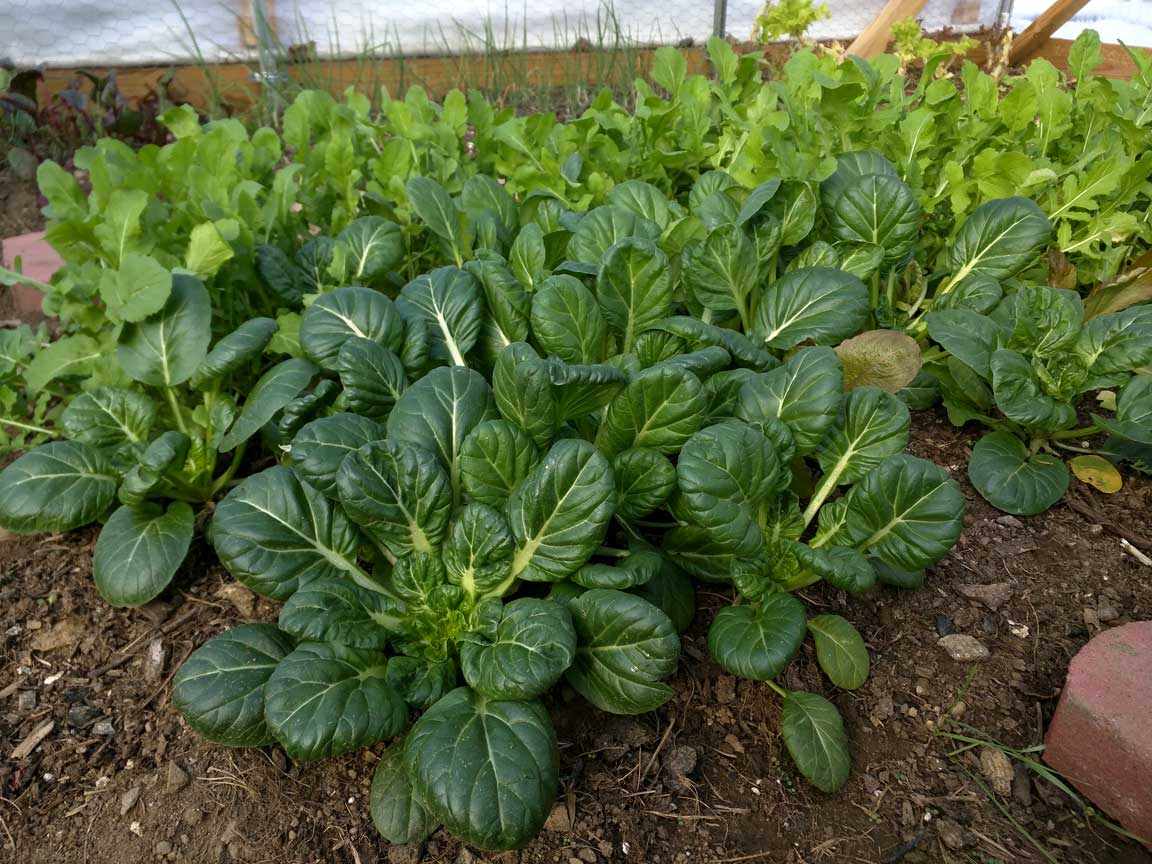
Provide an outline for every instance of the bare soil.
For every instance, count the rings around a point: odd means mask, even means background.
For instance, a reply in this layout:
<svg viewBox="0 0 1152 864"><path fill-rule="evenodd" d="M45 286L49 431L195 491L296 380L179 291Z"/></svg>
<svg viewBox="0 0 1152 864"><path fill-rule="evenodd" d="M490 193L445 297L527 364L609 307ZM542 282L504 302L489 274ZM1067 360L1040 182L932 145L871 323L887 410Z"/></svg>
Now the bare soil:
<svg viewBox="0 0 1152 864"><path fill-rule="evenodd" d="M969 492L968 531L919 592L884 590L856 599L822 587L805 594L816 609L841 612L858 625L872 650L872 676L857 692L835 691L821 679L809 648L782 683L822 691L841 707L854 746L854 774L842 793L823 796L797 777L781 747L778 703L767 685L727 677L706 655L707 622L729 598L723 588L700 593L698 618L686 637L673 700L656 712L636 718L609 718L563 691L551 703L562 746L562 804L538 839L523 851L496 855L466 849L440 831L421 847L387 847L371 825L367 804L373 766L381 747L322 763L293 763L276 747L239 752L207 744L188 728L169 703L170 678L185 656L212 635L245 620L275 620L276 606L233 583L202 545L164 598L140 610L113 610L102 602L91 584L89 559L95 531L0 542L0 844L16 864L71 862L341 862L519 862L685 864L692 862L928 862L1110 864L1152 862L1150 853L1087 816L1075 802L1016 763L1010 792L997 795L974 750L951 756L963 745L942 732L972 735L1021 750L1039 744L1071 656L1100 628L1152 617L1152 572L1121 550L1120 535L1145 548L1152 483L1133 479L1116 495L1104 496L1074 481L1067 500L1045 515L1028 519L1005 518L972 493L963 476L972 436L927 413L915 420L913 452L947 466ZM985 663L957 664L936 644L941 631L973 634L992 651ZM960 593L963 586L1001 584L1008 598L995 610ZM8 758L31 735L42 739L24 758Z"/></svg>
<svg viewBox="0 0 1152 864"><path fill-rule="evenodd" d="M35 180L20 177L0 159L0 242L5 238L43 229L44 221L37 202L38 192Z"/></svg>

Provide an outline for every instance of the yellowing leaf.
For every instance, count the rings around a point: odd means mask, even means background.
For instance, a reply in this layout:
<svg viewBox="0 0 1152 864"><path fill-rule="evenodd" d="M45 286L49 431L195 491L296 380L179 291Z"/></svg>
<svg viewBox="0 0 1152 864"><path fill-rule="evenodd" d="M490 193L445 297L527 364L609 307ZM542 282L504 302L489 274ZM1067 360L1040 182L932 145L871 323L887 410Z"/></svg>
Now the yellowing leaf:
<svg viewBox="0 0 1152 864"><path fill-rule="evenodd" d="M910 383L920 371L922 363L919 346L909 335L891 330L873 330L864 332L841 343L835 350L843 366L844 389L848 391L860 386L874 385L894 394Z"/></svg>
<svg viewBox="0 0 1152 864"><path fill-rule="evenodd" d="M1082 481L1107 494L1112 494L1122 489L1122 478L1115 466L1102 457L1094 455L1076 456L1068 462L1076 477Z"/></svg>

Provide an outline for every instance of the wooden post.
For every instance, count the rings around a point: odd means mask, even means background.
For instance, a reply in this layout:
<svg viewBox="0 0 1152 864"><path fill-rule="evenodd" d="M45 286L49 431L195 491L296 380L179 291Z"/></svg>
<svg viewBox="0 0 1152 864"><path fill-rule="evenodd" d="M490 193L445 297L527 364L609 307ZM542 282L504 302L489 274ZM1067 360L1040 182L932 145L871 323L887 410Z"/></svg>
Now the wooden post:
<svg viewBox="0 0 1152 864"><path fill-rule="evenodd" d="M926 4L927 0L889 0L869 25L849 46L847 53L867 59L874 57L884 52L890 39L892 25L902 20L918 15Z"/></svg>
<svg viewBox="0 0 1152 864"><path fill-rule="evenodd" d="M1051 38L1055 32L1085 6L1090 0L1056 0L1049 8L1034 20L1024 32L1014 39L1009 56L1010 65L1017 66L1023 64L1032 59Z"/></svg>

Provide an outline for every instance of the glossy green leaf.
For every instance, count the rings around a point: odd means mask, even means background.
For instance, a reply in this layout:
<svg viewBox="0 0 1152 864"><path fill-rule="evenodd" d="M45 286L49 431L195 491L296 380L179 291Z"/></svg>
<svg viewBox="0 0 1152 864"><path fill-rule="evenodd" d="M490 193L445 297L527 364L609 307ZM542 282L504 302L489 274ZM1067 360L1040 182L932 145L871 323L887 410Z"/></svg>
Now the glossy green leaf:
<svg viewBox="0 0 1152 864"><path fill-rule="evenodd" d="M1062 498L1069 484L1070 476L1066 466L1059 458L1045 453L1030 454L1026 446L1015 436L1007 432L995 432L987 434L973 447L968 466L968 476L976 490L992 505L1003 511L1017 515L1036 515L1047 510Z"/></svg>
<svg viewBox="0 0 1152 864"><path fill-rule="evenodd" d="M1005 349L999 349L991 354L990 365L993 392L997 406L1006 417L1029 428L1050 432L1073 427L1076 421L1076 412L1073 405L1054 399L1045 392L1032 364L1019 353Z"/></svg>
<svg viewBox="0 0 1152 864"><path fill-rule="evenodd" d="M595 442L606 455L613 456L628 449L649 448L664 453L675 453L700 428L707 406L700 380L690 372L671 366L657 366L644 371L630 380L626 387L609 403Z"/></svg>
<svg viewBox="0 0 1152 864"><path fill-rule="evenodd" d="M822 670L836 686L847 689L858 689L866 681L870 666L869 654L863 639L855 628L844 618L837 615L827 614L810 618L807 623L808 630L812 633L816 648L817 658Z"/></svg>
<svg viewBox="0 0 1152 864"><path fill-rule="evenodd" d="M607 323L594 295L576 277L561 275L548 278L541 289L533 295L531 313L532 330L536 340L545 354L557 357L566 363L584 364L601 362L606 355Z"/></svg>
<svg viewBox="0 0 1152 864"><path fill-rule="evenodd" d="M552 687L571 664L575 655L577 638L568 609L563 605L547 600L528 597L515 600L505 606L492 600L494 619L488 632L474 632L466 635L460 647L461 668L466 681L477 692L491 699L527 700L542 694Z"/></svg>
<svg viewBox="0 0 1152 864"><path fill-rule="evenodd" d="M125 373L134 380L147 385L171 387L183 383L189 379L207 356L211 335L211 305L208 293L201 281L183 274L173 276L172 291L161 310L139 322L126 324L121 331L118 342L117 357Z"/></svg>
<svg viewBox="0 0 1152 864"><path fill-rule="evenodd" d="M829 347L812 347L799 350L779 368L756 376L741 387L736 413L738 418L755 423L777 418L784 422L792 432L799 455L805 455L815 449L836 420L842 400L842 372L836 353Z"/></svg>
<svg viewBox="0 0 1152 864"><path fill-rule="evenodd" d="M1036 203L1027 198L1012 197L988 201L976 208L960 227L949 251L949 262L957 282L971 275L983 275L998 280L1010 278L1035 262L1048 243L1052 233L1052 226L1047 217Z"/></svg>
<svg viewBox="0 0 1152 864"><path fill-rule="evenodd" d="M257 433L275 414L286 406L306 388L318 371L314 364L305 358L289 358L268 370L257 382L249 393L241 412L220 441L218 450L227 452Z"/></svg>
<svg viewBox="0 0 1152 864"><path fill-rule="evenodd" d="M368 443L346 457L337 472L336 482L340 503L350 518L378 543L386 547L397 557L410 551L429 552L439 547L444 538L453 504L453 494L448 473L437 461L432 452L418 446L390 439Z"/></svg>
<svg viewBox="0 0 1152 864"><path fill-rule="evenodd" d="M298 478L290 468L275 466L242 481L217 506L211 523L210 538L222 563L230 573L254 591L279 600L286 600L299 588L316 579L344 577L357 573L355 557L361 537L342 510Z"/></svg>
<svg viewBox="0 0 1152 864"><path fill-rule="evenodd" d="M684 285L695 299L706 308L717 312L738 311L744 321L749 318L751 296L758 285L759 269L754 246L742 229L735 225L725 225L712 231L698 250L688 256L683 271Z"/></svg>
<svg viewBox="0 0 1152 864"><path fill-rule="evenodd" d="M843 271L820 267L795 270L785 274L776 284L765 290L758 306L752 332L754 336L772 349L785 350L803 342L825 345L834 345L866 328L871 310L868 289L857 277Z"/></svg>
<svg viewBox="0 0 1152 864"><path fill-rule="evenodd" d="M722 609L716 614L708 634L709 651L721 666L731 674L756 680L769 680L782 673L804 640L806 615L803 604L789 593L773 592L766 595L760 604L729 607Z"/></svg>
<svg viewBox="0 0 1152 864"><path fill-rule="evenodd" d="M930 312L926 319L929 335L948 352L969 366L986 380L991 380L990 363L992 353L998 349L1005 334L997 323L988 317L966 309L951 309Z"/></svg>
<svg viewBox="0 0 1152 864"><path fill-rule="evenodd" d="M589 210L581 220L568 243L568 254L574 261L599 266L610 247L628 237L639 237L654 241L660 237L660 226L654 222L637 215L630 210L620 206L606 205Z"/></svg>
<svg viewBox="0 0 1152 864"><path fill-rule="evenodd" d="M431 338L430 348L432 359L447 361L455 366L468 366L465 357L476 344L480 336L484 313L479 283L471 273L456 267L441 267L418 277L403 287L396 304L408 320L414 319L423 321Z"/></svg>
<svg viewBox="0 0 1152 864"><path fill-rule="evenodd" d="M457 680L456 666L454 660L432 661L406 656L390 657L385 677L386 682L398 692L409 706L423 710L433 705L456 686Z"/></svg>
<svg viewBox="0 0 1152 864"><path fill-rule="evenodd" d="M670 313L673 304L675 287L672 280L667 257L653 242L638 238L627 238L610 248L602 262L597 280L597 300L608 324L620 336L622 352L630 350L635 336Z"/></svg>
<svg viewBox="0 0 1152 864"><path fill-rule="evenodd" d="M115 500L119 479L109 459L101 450L82 442L53 442L41 446L18 458L0 473L0 527L19 533L39 533L71 530L98 519Z"/></svg>
<svg viewBox="0 0 1152 864"><path fill-rule="evenodd" d="M640 180L630 179L613 187L607 197L610 204L630 211L662 228L666 227L671 217L671 209L667 198L661 191L651 184Z"/></svg>
<svg viewBox="0 0 1152 864"><path fill-rule="evenodd" d="M70 400L60 418L61 429L67 438L101 447L114 447L121 444L146 441L156 417L156 404L146 395L129 389L116 387L99 387L79 394Z"/></svg>
<svg viewBox="0 0 1152 864"><path fill-rule="evenodd" d="M345 280L354 284L367 284L382 277L399 266L404 254L404 241L401 229L398 225L380 216L370 215L353 220L337 235L336 243L345 253Z"/></svg>
<svg viewBox="0 0 1152 864"><path fill-rule="evenodd" d="M378 344L367 339L356 338L346 341L340 351L336 363L344 390L344 405L348 410L364 416L382 420L386 418L408 383L403 365L398 355Z"/></svg>
<svg viewBox="0 0 1152 864"><path fill-rule="evenodd" d="M392 737L401 731L407 721L407 709L400 695L384 681L385 660L382 654L336 645L310 642L302 644L281 661L264 686L265 718L271 733L292 759L311 760L332 757Z"/></svg>
<svg viewBox="0 0 1152 864"><path fill-rule="evenodd" d="M791 691L783 701L782 734L788 751L802 774L820 790L829 793L837 791L847 781L851 768L851 760L847 735L840 714L832 703L818 695L801 691Z"/></svg>
<svg viewBox="0 0 1152 864"><path fill-rule="evenodd" d="M666 702L672 695L672 688L662 681L675 671L681 644L672 622L660 609L638 596L615 590L593 589L572 600L569 606L577 637L576 656L565 677L569 684L596 707L614 714L638 714L653 710Z"/></svg>
<svg viewBox="0 0 1152 864"><path fill-rule="evenodd" d="M518 341L505 348L497 361L492 377L495 402L502 417L527 433L537 445L546 446L551 440L559 420L552 392L551 373L547 365L530 345Z"/></svg>
<svg viewBox="0 0 1152 864"><path fill-rule="evenodd" d="M128 253L121 259L119 269L106 269L100 272L99 291L110 315L119 320L127 322L139 322L159 311L165 304L172 290L173 274L154 258L136 253Z"/></svg>
<svg viewBox="0 0 1152 864"><path fill-rule="evenodd" d="M201 388L243 369L257 360L279 328L276 320L269 318L254 318L245 322L218 341L197 368L190 380L191 387Z"/></svg>
<svg viewBox="0 0 1152 864"><path fill-rule="evenodd" d="M467 244L455 204L444 188L434 180L428 177L416 176L406 182L406 190L413 209L417 215L433 233L451 246L458 256L464 251Z"/></svg>
<svg viewBox="0 0 1152 864"><path fill-rule="evenodd" d="M216 636L191 654L174 677L171 701L192 727L211 742L234 747L257 747L272 743L273 737L265 722L265 685L280 661L294 649L294 641L271 624L244 624Z"/></svg>
<svg viewBox="0 0 1152 864"><path fill-rule="evenodd" d="M854 180L833 197L825 212L831 234L846 243L867 243L884 249L883 260L888 265L897 264L913 250L920 230L921 208L913 190L901 180L887 175L871 174Z"/></svg>
<svg viewBox="0 0 1152 864"><path fill-rule="evenodd" d="M348 340L355 337L369 339L396 353L401 351L404 339L404 321L387 296L369 288L351 286L336 289L321 296L304 311L300 329L300 343L307 357L327 371L338 371L337 364L340 350Z"/></svg>
<svg viewBox="0 0 1152 864"><path fill-rule="evenodd" d="M539 452L527 432L506 420L487 420L477 425L464 440L460 455L460 472L463 489L472 500L496 507L503 507L514 489L526 478L539 460Z"/></svg>
<svg viewBox="0 0 1152 864"><path fill-rule="evenodd" d="M460 489L460 454L464 439L481 422L498 417L492 390L482 375L474 370L454 366L434 370L407 388L401 395L387 420L388 438L401 444L409 444L432 451L449 474L455 495Z"/></svg>
<svg viewBox="0 0 1152 864"><path fill-rule="evenodd" d="M652 549L640 546L633 549L626 555L617 559L611 564L594 562L584 565L571 577L573 582L585 588L607 588L626 590L649 582L659 574L663 563L660 554Z"/></svg>
<svg viewBox="0 0 1152 864"><path fill-rule="evenodd" d="M620 518L628 520L641 518L664 504L676 487L676 469L666 457L656 450L645 448L632 448L619 453L613 460L613 471L617 488L617 502L616 513Z"/></svg>
<svg viewBox="0 0 1152 864"><path fill-rule="evenodd" d="M1152 306L1140 305L1122 311L1103 314L1086 322L1074 349L1082 356L1094 375L1104 375L1129 372L1139 368L1152 366Z"/></svg>
<svg viewBox="0 0 1152 864"><path fill-rule="evenodd" d="M167 586L186 557L193 536L194 516L191 506L181 501L173 501L166 507L150 502L118 508L102 528L94 549L92 565L95 584L102 597L113 606L124 607L141 606L158 596Z"/></svg>
<svg viewBox="0 0 1152 864"><path fill-rule="evenodd" d="M403 623L401 608L384 594L362 588L346 578L320 578L312 581L295 592L281 607L278 622L280 629L300 641L327 642L361 649L384 650L389 636L399 631Z"/></svg>
<svg viewBox="0 0 1152 864"><path fill-rule="evenodd" d="M491 700L465 687L454 690L429 709L411 729L405 747L405 761L415 792L435 817L455 836L482 849L494 851L518 848L533 838L541 828L554 802L559 772L557 739L546 710L538 701Z"/></svg>
<svg viewBox="0 0 1152 864"><path fill-rule="evenodd" d="M511 580L511 568L515 545L508 523L500 511L487 504L472 502L457 511L442 551L442 559L448 580L470 595L507 590Z"/></svg>
<svg viewBox="0 0 1152 864"><path fill-rule="evenodd" d="M584 563L601 543L615 508L616 491L611 465L598 450L586 441L569 439L558 441L512 494L507 503L509 522L517 546L511 574L526 581L556 581L570 575Z"/></svg>
<svg viewBox="0 0 1152 864"><path fill-rule="evenodd" d="M908 441L911 419L907 406L896 397L876 387L861 387L850 392L844 399L842 417L818 449L816 455L824 475L821 484L838 485L855 482L866 476L885 458L903 451Z"/></svg>
<svg viewBox="0 0 1152 864"><path fill-rule="evenodd" d="M125 474L117 495L123 504L132 505L140 504L158 490L162 490L166 472L183 467L190 449L192 440L184 433L173 430L162 434L153 440L142 453L137 464L133 465Z"/></svg>
<svg viewBox="0 0 1152 864"><path fill-rule="evenodd" d="M705 528L714 539L727 546L735 554L746 556L754 555L763 541L758 520L760 507L788 480L772 444L755 426L736 420L730 420L701 430L686 442L678 458L676 467L678 492L674 510L680 518Z"/></svg>
<svg viewBox="0 0 1152 864"><path fill-rule="evenodd" d="M848 542L836 545L850 545L877 557L894 568L915 571L936 563L954 546L963 528L964 498L959 486L942 467L916 457L898 454L886 458L854 488L847 506L845 530Z"/></svg>
<svg viewBox="0 0 1152 864"><path fill-rule="evenodd" d="M725 349L737 365L761 372L770 370L779 366L779 361L749 338L738 331L721 327L687 316L674 316L657 321L652 327L675 335L688 342L698 346L717 346Z"/></svg>
<svg viewBox="0 0 1152 864"><path fill-rule="evenodd" d="M422 842L436 829L436 821L422 801L414 792L404 760L404 742L399 742L387 748L381 756L374 771L370 794L370 811L374 825L382 836L391 844L402 845Z"/></svg>
<svg viewBox="0 0 1152 864"><path fill-rule="evenodd" d="M369 442L383 440L387 434L383 426L369 418L350 413L339 413L316 419L302 427L293 440L289 452L292 465L300 478L330 498L336 497L336 476L341 464L347 456Z"/></svg>

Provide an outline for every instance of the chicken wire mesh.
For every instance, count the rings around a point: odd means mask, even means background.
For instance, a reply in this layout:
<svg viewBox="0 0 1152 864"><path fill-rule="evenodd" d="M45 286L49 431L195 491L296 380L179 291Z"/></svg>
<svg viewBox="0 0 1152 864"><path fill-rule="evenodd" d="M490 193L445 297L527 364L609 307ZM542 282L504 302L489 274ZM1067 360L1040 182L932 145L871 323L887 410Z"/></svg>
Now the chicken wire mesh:
<svg viewBox="0 0 1152 864"><path fill-rule="evenodd" d="M316 57L443 55L481 50L566 48L590 43L594 46L677 44L702 41L717 31L742 40L751 37L765 0L613 0L534 0L518 5L498 0L430 0L415 4L384 0L151 0L0 0L0 64L22 68L35 66L56 67L156 65L258 59L261 47L307 45ZM947 27L967 33L997 22L1004 0L929 0L919 17L930 33ZM849 39L861 32L882 8L887 0L827 0L830 17L815 24L807 34L816 39Z"/></svg>

